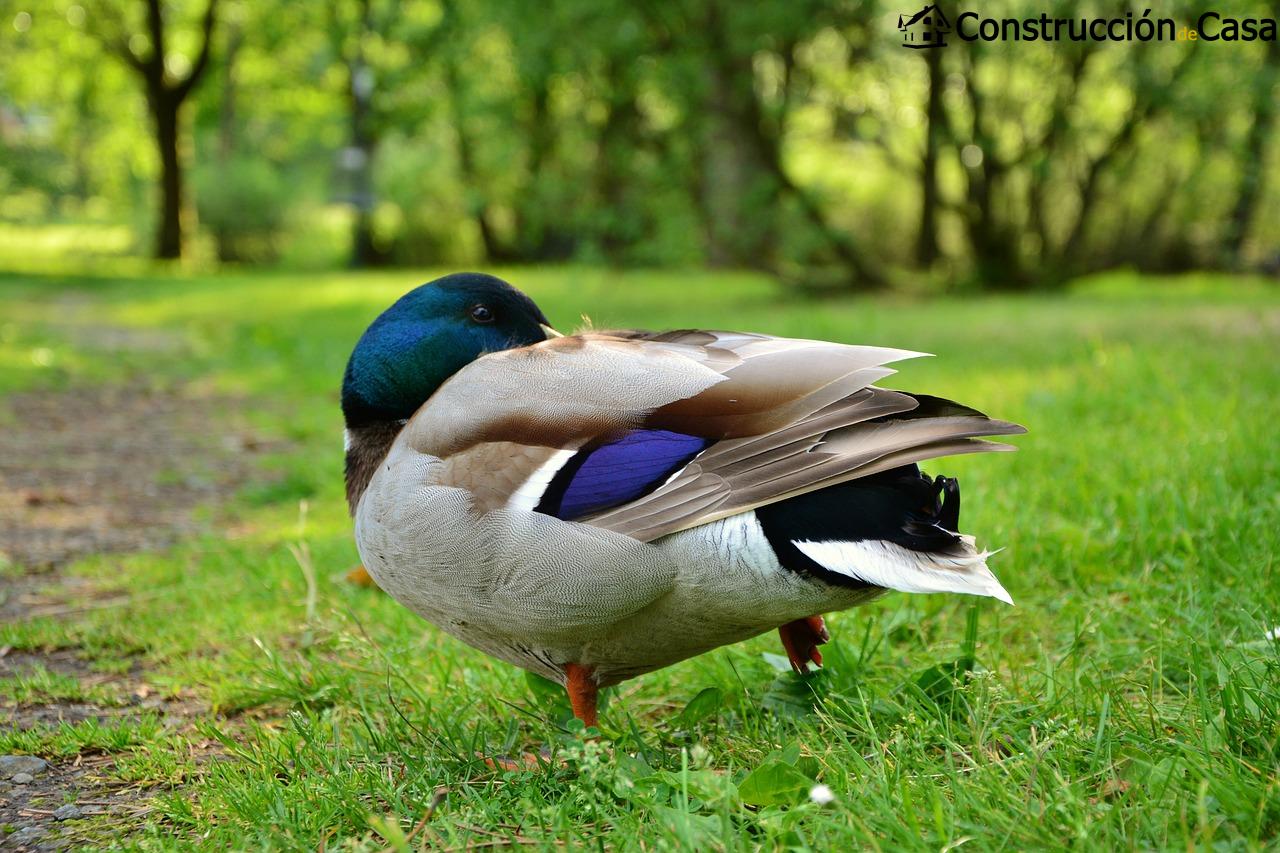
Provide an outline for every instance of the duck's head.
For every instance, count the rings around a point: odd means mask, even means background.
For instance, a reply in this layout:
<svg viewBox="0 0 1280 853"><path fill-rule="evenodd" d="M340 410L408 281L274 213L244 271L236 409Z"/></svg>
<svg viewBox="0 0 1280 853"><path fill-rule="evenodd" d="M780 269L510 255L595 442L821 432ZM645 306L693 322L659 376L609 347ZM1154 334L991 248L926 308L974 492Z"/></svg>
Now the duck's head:
<svg viewBox="0 0 1280 853"><path fill-rule="evenodd" d="M485 353L532 344L546 339L551 326L533 300L497 277L475 273L460 273L443 277L408 292L377 318L363 334L348 361L340 400L348 429L408 419L453 374Z"/></svg>

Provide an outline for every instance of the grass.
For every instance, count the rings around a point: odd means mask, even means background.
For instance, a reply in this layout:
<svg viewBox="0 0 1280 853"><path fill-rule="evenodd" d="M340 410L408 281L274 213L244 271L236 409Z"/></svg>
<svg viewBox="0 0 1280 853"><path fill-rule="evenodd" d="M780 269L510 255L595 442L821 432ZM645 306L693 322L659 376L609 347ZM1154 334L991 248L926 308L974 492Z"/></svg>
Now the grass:
<svg viewBox="0 0 1280 853"><path fill-rule="evenodd" d="M563 329L588 311L596 325L706 326L899 346L939 355L902 366L901 387L951 396L1030 427L1017 455L954 459L929 467L959 474L965 485L965 527L1003 550L992 565L1019 606L956 597L899 595L833 618L825 672L804 680L780 670L776 636L724 649L623 685L611 699L599 744L562 725L568 711L556 692L443 636L379 593L342 580L356 555L342 498L337 387L347 353L363 327L397 295L432 274L10 275L0 279L0 391L139 381L193 395L229 395L265 438L284 440L234 502L208 518L208 531L164 552L83 561L71 570L104 588L137 594L130 607L0 626L0 645L33 650L76 646L88 660L137 660L161 694L196 693L212 710L180 730L144 713L114 727L96 722L0 733L0 751L114 753L114 781L144 786L156 809L114 842L143 848L400 849L515 844L623 849L795 849L1270 848L1280 840L1280 652L1265 633L1279 623L1280 461L1276 453L1280 297L1258 280L1103 278L1063 295L1025 298L796 300L752 275L555 269L507 271ZM504 773L476 756L545 748L555 759L535 773ZM111 323L169 343L167 348L104 348L86 329ZM63 679L35 675L0 691L54 699L77 692ZM819 782L835 795L826 805L808 796ZM203 760L198 745L213 743L218 760Z"/></svg>

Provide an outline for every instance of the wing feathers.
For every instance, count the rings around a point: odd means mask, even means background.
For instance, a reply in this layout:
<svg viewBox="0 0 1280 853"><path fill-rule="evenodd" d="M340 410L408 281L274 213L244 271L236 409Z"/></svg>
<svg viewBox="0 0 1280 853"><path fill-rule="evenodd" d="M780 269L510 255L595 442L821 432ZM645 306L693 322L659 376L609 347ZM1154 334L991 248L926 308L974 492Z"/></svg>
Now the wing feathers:
<svg viewBox="0 0 1280 853"><path fill-rule="evenodd" d="M722 466L718 444L700 456L698 474L688 471L645 498L588 520L593 524L639 538L653 538L894 467L946 455L1012 449L1009 445L976 440L978 436L1012 434L1025 431L1019 426L982 417L950 416L941 418L876 421L843 428L834 440L820 441L820 435L778 446L767 441L771 436L763 436L752 443L757 450L748 456L731 457L731 462ZM715 476L726 484L729 495L710 512L674 521L667 513L661 523L647 517L650 505L666 505L667 493L690 487L697 476Z"/></svg>
<svg viewBox="0 0 1280 853"><path fill-rule="evenodd" d="M656 410L645 422L655 427L720 439L755 437L783 429L849 397L874 382L894 373L892 369L866 363L868 357L862 353L832 355L828 350L841 349L830 344L826 350L815 347L803 347L797 352L755 352L755 360L749 359L725 372L725 380L696 395L672 402ZM908 357L898 351L886 351L882 359Z"/></svg>
<svg viewBox="0 0 1280 853"><path fill-rule="evenodd" d="M976 439L1022 432L1021 428L944 399L878 388L871 384L894 373L886 364L922 354L909 351L715 331L683 330L658 334L634 332L578 334L484 356L457 373L426 402L399 437L421 452L444 460L442 481L485 495L484 506L509 498L522 508L564 468L567 451L616 443L636 430L669 431L713 442L683 468L646 487L654 490L581 521L647 540L892 467L944 455L1010 448ZM608 471L593 472L592 490L609 492ZM594 495L577 505L589 508Z"/></svg>

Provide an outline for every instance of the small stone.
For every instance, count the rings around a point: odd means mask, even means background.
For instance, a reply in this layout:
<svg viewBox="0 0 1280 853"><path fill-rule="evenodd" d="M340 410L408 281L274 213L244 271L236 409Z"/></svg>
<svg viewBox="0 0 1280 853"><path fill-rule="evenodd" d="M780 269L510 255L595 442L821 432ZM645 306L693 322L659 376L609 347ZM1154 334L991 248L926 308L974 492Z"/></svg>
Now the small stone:
<svg viewBox="0 0 1280 853"><path fill-rule="evenodd" d="M44 829L37 826L26 826L5 837L0 837L0 847L19 848L36 843L42 837L46 834Z"/></svg>
<svg viewBox="0 0 1280 853"><path fill-rule="evenodd" d="M68 803L57 808L53 813L54 820L62 821L78 819L82 817L82 811L74 804Z"/></svg>
<svg viewBox="0 0 1280 853"><path fill-rule="evenodd" d="M0 755L0 779L11 779L16 773L25 773L35 775L44 772L49 764L43 759L36 756L24 755Z"/></svg>
<svg viewBox="0 0 1280 853"><path fill-rule="evenodd" d="M24 772L19 772L11 775L11 780L14 784L21 785L26 785L31 783L35 780L32 774Z"/></svg>

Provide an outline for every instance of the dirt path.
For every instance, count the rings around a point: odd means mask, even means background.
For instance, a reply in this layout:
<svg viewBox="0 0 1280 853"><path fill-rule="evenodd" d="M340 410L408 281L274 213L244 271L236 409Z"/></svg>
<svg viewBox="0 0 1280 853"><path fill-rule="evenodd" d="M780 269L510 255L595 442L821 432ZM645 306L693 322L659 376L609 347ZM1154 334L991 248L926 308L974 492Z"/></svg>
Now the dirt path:
<svg viewBox="0 0 1280 853"><path fill-rule="evenodd" d="M246 431L225 426L236 401L197 399L136 386L19 393L0 398L0 623L45 618L72 619L90 609L115 606L128 600L103 601L92 581L65 573L64 567L83 556L162 548L196 530L192 509L217 503L242 483L247 467L245 458L259 447ZM146 809L144 792L106 783L99 773L114 760L108 755L81 755L72 759L0 755L0 850L54 850L77 842L78 819L104 813L133 826ZM44 671L68 677L113 699L103 703L24 700L0 684L0 727L26 728L61 721L119 721L144 714L162 714L166 724L180 726L202 710L193 697L152 697L138 662L124 672L99 673L78 648L0 649L0 679Z"/></svg>

